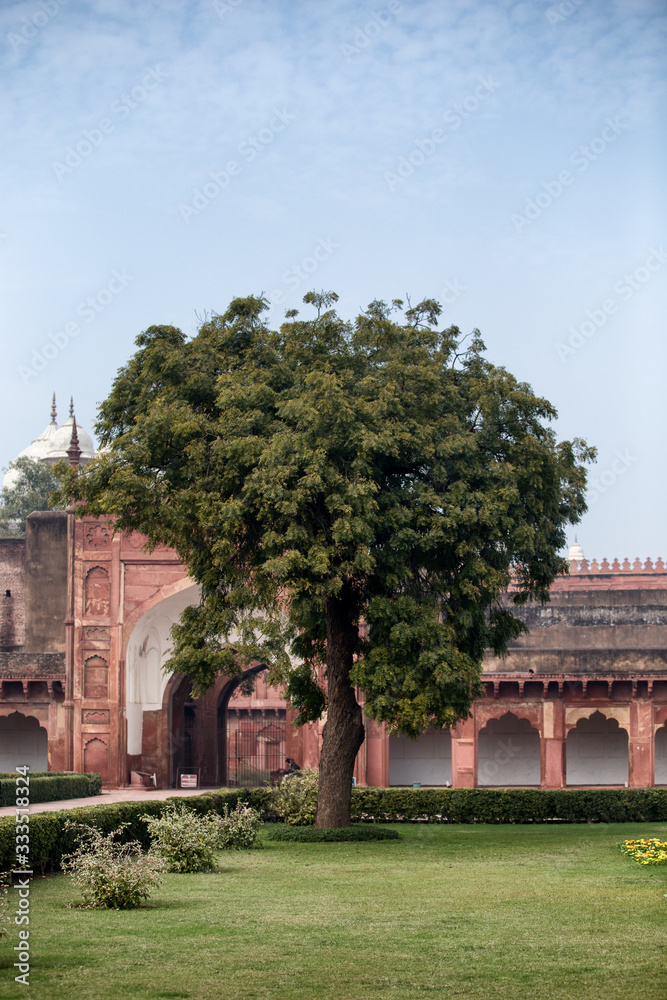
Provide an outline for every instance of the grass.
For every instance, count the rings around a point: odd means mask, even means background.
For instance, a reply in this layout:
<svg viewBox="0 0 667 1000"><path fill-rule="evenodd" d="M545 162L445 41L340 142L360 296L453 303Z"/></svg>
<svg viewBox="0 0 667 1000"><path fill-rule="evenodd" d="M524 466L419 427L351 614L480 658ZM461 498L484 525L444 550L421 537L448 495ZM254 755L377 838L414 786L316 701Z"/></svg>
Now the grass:
<svg viewBox="0 0 667 1000"><path fill-rule="evenodd" d="M641 867L622 854L617 845L627 837L667 837L667 824L638 824L545 826L400 826L401 841L332 844L266 843L262 851L222 853L218 874L170 875L144 908L132 911L90 911L66 908L78 893L63 876L34 880L31 890L31 994L43 1000L97 1000L179 998L245 1000L362 1000L381 997L402 1000L432 996L476 1000L665 1000L667 988L663 949L667 909L667 867ZM0 997L26 996L25 988L13 982L13 938L0 945Z"/></svg>

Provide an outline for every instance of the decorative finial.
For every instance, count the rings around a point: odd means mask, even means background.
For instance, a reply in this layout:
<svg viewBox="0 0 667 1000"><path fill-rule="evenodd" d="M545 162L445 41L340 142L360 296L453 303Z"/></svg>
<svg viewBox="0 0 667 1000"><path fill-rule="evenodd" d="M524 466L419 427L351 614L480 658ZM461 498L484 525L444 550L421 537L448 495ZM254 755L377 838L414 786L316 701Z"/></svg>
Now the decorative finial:
<svg viewBox="0 0 667 1000"><path fill-rule="evenodd" d="M73 468L78 469L80 463L81 453L79 442L76 422L76 418L73 415L73 421L70 445L67 451L70 466Z"/></svg>
<svg viewBox="0 0 667 1000"><path fill-rule="evenodd" d="M56 408L56 395L54 390L52 398L51 415L51 423L56 424L56 419L57 415Z"/></svg>
<svg viewBox="0 0 667 1000"><path fill-rule="evenodd" d="M70 407L69 416L72 417L74 416L74 412L73 395L70 400Z"/></svg>

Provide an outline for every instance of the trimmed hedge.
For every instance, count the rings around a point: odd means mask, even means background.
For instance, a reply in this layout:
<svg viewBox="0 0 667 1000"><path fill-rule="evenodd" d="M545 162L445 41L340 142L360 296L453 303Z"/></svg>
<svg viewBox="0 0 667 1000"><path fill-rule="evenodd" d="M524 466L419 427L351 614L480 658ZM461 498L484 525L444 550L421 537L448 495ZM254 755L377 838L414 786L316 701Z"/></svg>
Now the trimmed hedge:
<svg viewBox="0 0 667 1000"><path fill-rule="evenodd" d="M269 832L266 838L271 841L316 843L325 842L353 842L391 840L401 840L400 835L397 831L375 826L357 824L350 827L338 828L320 829L310 826L303 827L285 826L276 827Z"/></svg>
<svg viewBox="0 0 667 1000"><path fill-rule="evenodd" d="M66 774L78 773L80 772L59 772L49 771L45 772L41 771L29 771L30 778L37 777L45 777L62 776ZM0 781L7 779L14 779L18 776L16 771L10 772L0 772Z"/></svg>
<svg viewBox="0 0 667 1000"><path fill-rule="evenodd" d="M73 809L34 813L29 817L30 835L30 861L33 872L58 871L62 856L73 852L77 839L76 832L64 829L67 821L97 826L104 834L117 829L122 823L129 823L118 839L121 843L137 839L145 849L149 847L150 839L146 822L140 819L141 815L160 816L167 803L174 799L111 803L80 807ZM202 815L213 811L222 814L225 804L232 808L240 801L252 805L269 818L273 818L268 803L270 789L234 789L188 797L184 800L191 809ZM10 871L16 864L15 846L15 817L0 818L0 871Z"/></svg>
<svg viewBox="0 0 667 1000"><path fill-rule="evenodd" d="M368 788L352 789L352 820L363 823L390 822L510 823L551 822L667 822L667 789L639 789L543 790ZM141 815L159 816L169 800L149 800L103 804L30 815L30 859L34 872L57 870L63 855L75 848L76 834L63 828L67 820L95 825L104 833L117 829L122 822L129 824L120 837L123 842L136 839L146 848L151 840ZM202 815L212 811L222 814L225 804L232 810L239 801L258 809L264 820L277 820L269 788L255 789L226 789L186 798L187 806ZM15 864L15 818L10 816L0 819L0 871L11 870ZM294 828L297 836L305 832L304 839L321 834L312 827Z"/></svg>
<svg viewBox="0 0 667 1000"><path fill-rule="evenodd" d="M355 788L352 792L352 821L481 823L604 822L654 822L667 820L667 789L567 789L563 790L519 789Z"/></svg>
<svg viewBox="0 0 667 1000"><path fill-rule="evenodd" d="M91 796L100 794L102 781L99 773L36 773L30 775L29 787L22 780L19 784L19 790L17 794L17 774L0 778L0 806L14 806L18 794L19 798L27 795L31 804Z"/></svg>

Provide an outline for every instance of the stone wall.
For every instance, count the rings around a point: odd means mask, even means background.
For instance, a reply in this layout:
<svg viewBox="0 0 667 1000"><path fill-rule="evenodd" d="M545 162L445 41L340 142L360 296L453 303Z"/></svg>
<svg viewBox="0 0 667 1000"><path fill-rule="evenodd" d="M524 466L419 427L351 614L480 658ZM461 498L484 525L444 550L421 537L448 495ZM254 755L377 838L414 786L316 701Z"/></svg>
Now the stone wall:
<svg viewBox="0 0 667 1000"><path fill-rule="evenodd" d="M0 650L16 649L23 646L25 634L25 589L24 582L25 560L25 538L0 538Z"/></svg>
<svg viewBox="0 0 667 1000"><path fill-rule="evenodd" d="M66 511L43 511L30 514L26 522L25 576L25 650L32 652L65 652L65 619L67 611L68 569L67 539L68 535L68 515Z"/></svg>

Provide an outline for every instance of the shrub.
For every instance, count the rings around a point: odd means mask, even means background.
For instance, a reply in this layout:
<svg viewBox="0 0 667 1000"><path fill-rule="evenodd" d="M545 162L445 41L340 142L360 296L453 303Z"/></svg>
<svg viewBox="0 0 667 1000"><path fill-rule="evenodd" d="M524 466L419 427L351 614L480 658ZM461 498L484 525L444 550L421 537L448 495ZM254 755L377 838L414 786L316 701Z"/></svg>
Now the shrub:
<svg viewBox="0 0 667 1000"><path fill-rule="evenodd" d="M318 771L305 769L300 772L286 775L278 785L273 790L275 809L289 826L305 826L314 824L317 809Z"/></svg>
<svg viewBox="0 0 667 1000"><path fill-rule="evenodd" d="M230 812L227 804L224 805L224 811L222 816L216 816L214 821L217 834L217 846L223 849L249 849L259 845L257 841L258 834L261 823L261 817L258 811L238 801L234 809Z"/></svg>
<svg viewBox="0 0 667 1000"><path fill-rule="evenodd" d="M220 818L213 813L202 816L188 809L185 804L178 804L172 799L167 804L161 815L157 817L145 815L141 817L146 823L152 839L152 847L165 861L170 872L185 873L208 871L215 870L214 850L218 846Z"/></svg>
<svg viewBox="0 0 667 1000"><path fill-rule="evenodd" d="M390 840L400 840L400 835L396 831L376 826L366 826L354 825L350 827L322 829L312 827L277 827L269 831L266 838L271 841L316 843L321 842L352 842Z"/></svg>
<svg viewBox="0 0 667 1000"><path fill-rule="evenodd" d="M165 868L164 860L152 852L143 853L139 841L118 842L114 839L126 829L123 823L117 830L104 835L95 827L71 823L78 835L79 845L72 853L62 858L62 869L82 891L84 906L90 908L130 909L138 907L162 881L161 874Z"/></svg>

